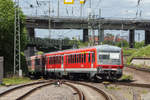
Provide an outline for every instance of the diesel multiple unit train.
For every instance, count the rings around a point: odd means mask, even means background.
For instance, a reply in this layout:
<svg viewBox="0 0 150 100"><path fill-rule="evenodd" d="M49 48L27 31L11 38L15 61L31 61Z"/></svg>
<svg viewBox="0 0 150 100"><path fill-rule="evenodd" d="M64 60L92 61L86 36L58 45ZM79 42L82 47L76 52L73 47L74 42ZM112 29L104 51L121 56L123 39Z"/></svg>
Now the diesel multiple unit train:
<svg viewBox="0 0 150 100"><path fill-rule="evenodd" d="M42 55L40 55L32 56L27 59L29 72L29 75L34 77L41 76L51 77L56 76L62 78L62 77L75 78L88 78L90 79L98 77L104 79L117 79L121 77L122 76L123 64L123 53L121 48L115 46L107 45L99 45L97 46L89 47L85 48L68 50L54 52L46 53Z"/></svg>

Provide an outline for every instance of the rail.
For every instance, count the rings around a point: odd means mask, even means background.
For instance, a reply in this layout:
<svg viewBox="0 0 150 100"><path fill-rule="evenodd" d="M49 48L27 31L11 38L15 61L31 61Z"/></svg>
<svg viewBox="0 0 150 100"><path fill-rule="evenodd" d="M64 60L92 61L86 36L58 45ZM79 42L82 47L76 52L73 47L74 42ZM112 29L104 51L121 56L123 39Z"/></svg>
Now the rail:
<svg viewBox="0 0 150 100"><path fill-rule="evenodd" d="M41 84L49 82L52 82L52 80L47 80L49 81L42 81L31 83L25 84L18 86L15 87L7 90L1 93L0 92L0 97L4 96L9 93L14 91L25 87L34 85Z"/></svg>
<svg viewBox="0 0 150 100"><path fill-rule="evenodd" d="M49 82L51 83L44 84L34 88L28 92L21 96L16 99L16 100L20 100L24 99L30 95L32 93L38 90L39 89L40 89L49 85L52 85L53 83L54 82Z"/></svg>
<svg viewBox="0 0 150 100"><path fill-rule="evenodd" d="M85 100L85 96L84 95L79 89L72 85L67 83L62 83L64 84L71 87L72 88L76 91L79 96L79 100Z"/></svg>
<svg viewBox="0 0 150 100"><path fill-rule="evenodd" d="M104 91L100 89L90 85L84 83L78 82L69 81L70 83L77 84L89 87L90 88L91 88L101 94L105 99L106 100L112 100L112 98L107 95Z"/></svg>

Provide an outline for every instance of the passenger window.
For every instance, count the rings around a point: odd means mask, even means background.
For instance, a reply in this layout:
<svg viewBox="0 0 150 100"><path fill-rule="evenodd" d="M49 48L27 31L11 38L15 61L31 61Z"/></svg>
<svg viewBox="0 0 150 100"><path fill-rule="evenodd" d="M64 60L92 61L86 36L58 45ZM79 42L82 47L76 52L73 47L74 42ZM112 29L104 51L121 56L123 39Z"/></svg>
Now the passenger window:
<svg viewBox="0 0 150 100"><path fill-rule="evenodd" d="M86 52L84 55L84 63L86 63Z"/></svg>
<svg viewBox="0 0 150 100"><path fill-rule="evenodd" d="M91 61L90 54L89 52L88 59L89 63Z"/></svg>
<svg viewBox="0 0 150 100"><path fill-rule="evenodd" d="M92 62L95 62L95 53L92 53Z"/></svg>
<svg viewBox="0 0 150 100"><path fill-rule="evenodd" d="M49 57L49 64L51 64L51 57Z"/></svg>
<svg viewBox="0 0 150 100"><path fill-rule="evenodd" d="M61 56L62 60L61 58L61 62L63 65L63 56Z"/></svg>
<svg viewBox="0 0 150 100"><path fill-rule="evenodd" d="M66 63L67 65L68 57L68 56L66 56Z"/></svg>
<svg viewBox="0 0 150 100"><path fill-rule="evenodd" d="M61 56L59 56L59 64L61 64Z"/></svg>
<svg viewBox="0 0 150 100"><path fill-rule="evenodd" d="M51 57L51 64L53 64L53 57Z"/></svg>
<svg viewBox="0 0 150 100"><path fill-rule="evenodd" d="M84 55L82 53L81 55L82 59L82 64L84 60Z"/></svg>
<svg viewBox="0 0 150 100"><path fill-rule="evenodd" d="M68 62L70 65L70 54L68 57Z"/></svg>
<svg viewBox="0 0 150 100"><path fill-rule="evenodd" d="M81 54L79 54L79 63L81 63Z"/></svg>
<svg viewBox="0 0 150 100"><path fill-rule="evenodd" d="M75 63L75 56L73 54L73 63Z"/></svg>
<svg viewBox="0 0 150 100"><path fill-rule="evenodd" d="M75 53L75 64L77 59L76 57L77 57Z"/></svg>

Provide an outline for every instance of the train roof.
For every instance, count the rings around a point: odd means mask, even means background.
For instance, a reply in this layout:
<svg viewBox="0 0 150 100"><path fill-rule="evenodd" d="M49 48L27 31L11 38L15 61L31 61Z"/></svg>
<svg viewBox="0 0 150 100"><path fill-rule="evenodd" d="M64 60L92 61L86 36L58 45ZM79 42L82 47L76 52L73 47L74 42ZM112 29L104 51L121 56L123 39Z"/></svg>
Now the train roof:
<svg viewBox="0 0 150 100"><path fill-rule="evenodd" d="M108 45L97 45L99 46L94 46L82 48L76 49L71 49L59 51L53 52L45 53L45 56L47 54L58 53L70 51L74 51L88 49L94 49L94 48L99 50L102 51L121 51L121 48L116 46Z"/></svg>
<svg viewBox="0 0 150 100"><path fill-rule="evenodd" d="M95 47L100 51L121 51L121 48L116 46L108 45L100 45Z"/></svg>

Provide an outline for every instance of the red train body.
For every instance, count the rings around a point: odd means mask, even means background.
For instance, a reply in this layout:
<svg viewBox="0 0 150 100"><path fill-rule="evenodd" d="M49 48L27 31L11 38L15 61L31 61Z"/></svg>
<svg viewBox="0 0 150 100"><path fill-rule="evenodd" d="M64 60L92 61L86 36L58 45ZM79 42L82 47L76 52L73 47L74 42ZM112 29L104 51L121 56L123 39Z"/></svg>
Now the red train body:
<svg viewBox="0 0 150 100"><path fill-rule="evenodd" d="M99 45L101 46L89 47L90 48L77 49L61 51L49 53L39 56L37 57L41 57L39 61L45 63L41 63L41 65L39 69L43 69L42 70L38 70L34 69L38 67L34 65L38 65L32 62L32 70L33 68L34 70L34 74L39 72L42 76L43 74L43 73L48 76L52 76L56 75L59 77L61 77L65 76L73 78L78 78L82 77L91 78L100 77L105 79L109 78L113 79L115 78L117 79L121 77L122 76L123 62L123 53L121 49L121 48L113 46L107 45ZM30 57L30 61L32 58L36 58L36 56L32 57Z"/></svg>

